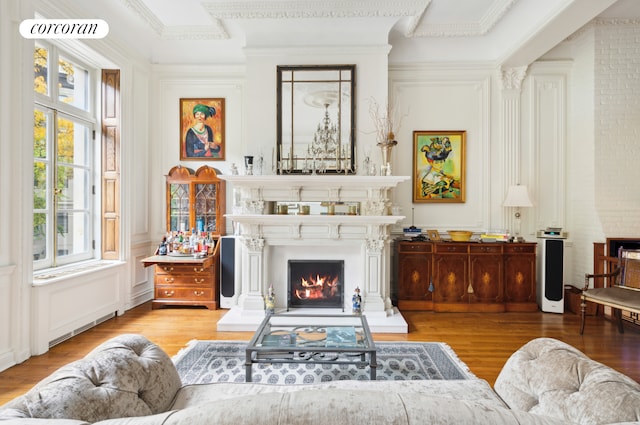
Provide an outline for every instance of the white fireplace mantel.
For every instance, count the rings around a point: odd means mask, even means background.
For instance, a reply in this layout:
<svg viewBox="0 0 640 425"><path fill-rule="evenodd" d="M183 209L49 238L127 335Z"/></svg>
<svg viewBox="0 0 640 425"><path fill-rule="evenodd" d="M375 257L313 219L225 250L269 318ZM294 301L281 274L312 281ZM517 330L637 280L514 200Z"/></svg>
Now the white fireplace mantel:
<svg viewBox="0 0 640 425"><path fill-rule="evenodd" d="M269 286L273 285L276 295L276 310L283 311L287 306L287 260L299 258L345 258L345 313L351 313L351 295L357 285L363 298L362 309L374 332L387 332L406 333L408 327L398 310L391 305L390 292L390 227L405 218L386 214L390 211L390 191L400 183L411 178L407 176L301 175L238 176L230 175L219 175L233 186L233 214L226 215L227 220L232 220L239 247L236 251L236 290L231 309L218 323L218 330L254 330L264 315L264 298ZM319 202L360 202L359 215L339 215L317 214L308 215L270 214L269 204L275 202L291 202L300 203Z"/></svg>

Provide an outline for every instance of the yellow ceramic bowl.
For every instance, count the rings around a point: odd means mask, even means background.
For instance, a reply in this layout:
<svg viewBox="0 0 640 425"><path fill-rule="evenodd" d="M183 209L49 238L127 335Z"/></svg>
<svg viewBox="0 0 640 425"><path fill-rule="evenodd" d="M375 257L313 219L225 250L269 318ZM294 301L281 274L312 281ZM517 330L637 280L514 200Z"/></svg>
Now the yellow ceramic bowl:
<svg viewBox="0 0 640 425"><path fill-rule="evenodd" d="M455 230L449 230L446 232L448 232L450 236L452 241L457 241L462 242L469 241L474 232L469 231Z"/></svg>

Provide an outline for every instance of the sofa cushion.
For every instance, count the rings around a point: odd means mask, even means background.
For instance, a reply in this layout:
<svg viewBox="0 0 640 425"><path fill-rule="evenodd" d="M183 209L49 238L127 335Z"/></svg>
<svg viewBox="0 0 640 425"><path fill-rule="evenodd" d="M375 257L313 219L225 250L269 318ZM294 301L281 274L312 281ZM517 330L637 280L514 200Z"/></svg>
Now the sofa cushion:
<svg viewBox="0 0 640 425"><path fill-rule="evenodd" d="M515 425L536 424L561 424L566 422L551 418L547 418L523 412L515 412L505 407L481 405L473 402L407 392L402 393L385 391L336 389L306 389L283 393L263 393L203 403L177 411L168 418L165 425L200 424L232 425L258 423L262 425L315 425L338 424L361 425L444 424L511 424Z"/></svg>
<svg viewBox="0 0 640 425"><path fill-rule="evenodd" d="M575 348L563 342L549 338L538 338L524 345L509 358L499 375L494 386L495 390L511 408L564 419L581 424L599 424L640 421L640 385L628 377L602 364L591 359Z"/></svg>
<svg viewBox="0 0 640 425"><path fill-rule="evenodd" d="M275 385L259 383L219 383L188 385L180 389L177 394L171 409L179 410L209 402L265 393L283 393L297 391L321 390L325 391L342 390L359 391L363 390L383 392L389 394L403 394L407 393L416 394L426 398L430 396L470 401L488 407L508 407L496 394L486 380L476 379L463 380L426 380L404 381L367 381L349 380L329 381L315 384Z"/></svg>
<svg viewBox="0 0 640 425"><path fill-rule="evenodd" d="M167 410L181 385L181 381L173 363L164 351L141 335L124 334L109 340L97 347L83 358L64 366L40 382L27 393L4 405L0 410L0 419L15 418L62 418L93 422L111 418L149 415Z"/></svg>

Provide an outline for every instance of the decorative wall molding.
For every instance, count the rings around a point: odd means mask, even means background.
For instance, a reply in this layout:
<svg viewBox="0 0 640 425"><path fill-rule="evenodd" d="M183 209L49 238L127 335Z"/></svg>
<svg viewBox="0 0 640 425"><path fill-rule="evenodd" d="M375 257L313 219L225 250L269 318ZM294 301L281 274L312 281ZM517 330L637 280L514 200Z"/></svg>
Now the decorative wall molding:
<svg viewBox="0 0 640 425"><path fill-rule="evenodd" d="M429 24L428 29L420 30L416 30L410 33L404 34L408 37L467 37L477 36L486 34L500 21L515 2L517 0L495 0L478 22L464 22L457 24L446 24L440 25Z"/></svg>
<svg viewBox="0 0 640 425"><path fill-rule="evenodd" d="M121 0L128 9L129 9L145 22L157 35L164 39L171 40L205 40L228 39L228 34L218 19L213 19L210 26L197 25L193 26L165 26L159 18L140 0Z"/></svg>
<svg viewBox="0 0 640 425"><path fill-rule="evenodd" d="M526 76L527 66L518 67L503 69L501 71L501 84L503 90L520 90L522 82Z"/></svg>
<svg viewBox="0 0 640 425"><path fill-rule="evenodd" d="M413 16L422 11L424 7L424 0L398 0L394 1L376 0L364 0L347 2L340 0L330 0L300 1L291 0L287 1L243 1L209 2L202 3L202 7L213 17L219 19L299 19L322 18L357 18Z"/></svg>

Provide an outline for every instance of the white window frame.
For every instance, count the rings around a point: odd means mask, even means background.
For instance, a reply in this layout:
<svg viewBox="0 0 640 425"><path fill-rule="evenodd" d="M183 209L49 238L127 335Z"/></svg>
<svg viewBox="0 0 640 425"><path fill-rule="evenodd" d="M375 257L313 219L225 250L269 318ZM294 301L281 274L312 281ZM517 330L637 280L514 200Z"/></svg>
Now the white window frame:
<svg viewBox="0 0 640 425"><path fill-rule="evenodd" d="M33 270L37 271L94 259L99 259L101 254L99 247L100 229L100 204L99 187L95 183L100 181L100 165L99 108L100 70L80 59L67 49L57 44L38 40L36 44L48 49L48 73L47 81L49 93L45 95L34 91L34 108L44 111L50 119L47 128L47 160L49 164L47 176L47 207L46 211L49 215L47 223L46 251L50 254L43 259L33 259ZM87 251L77 254L59 256L55 249L54 239L56 236L53 219L56 214L53 191L57 158L54 143L58 117L85 125L91 134L86 153L89 157L89 180L87 184L87 193L89 217L87 221L86 235ZM84 110L59 100L58 78L58 64L60 55L87 70L89 80L88 95L88 109ZM34 157L34 162L43 160ZM42 211L34 209L33 213Z"/></svg>

